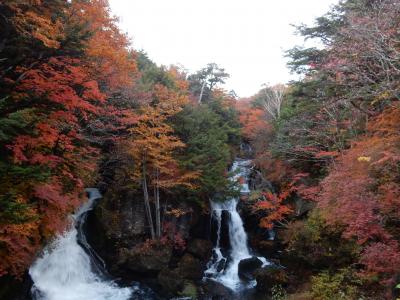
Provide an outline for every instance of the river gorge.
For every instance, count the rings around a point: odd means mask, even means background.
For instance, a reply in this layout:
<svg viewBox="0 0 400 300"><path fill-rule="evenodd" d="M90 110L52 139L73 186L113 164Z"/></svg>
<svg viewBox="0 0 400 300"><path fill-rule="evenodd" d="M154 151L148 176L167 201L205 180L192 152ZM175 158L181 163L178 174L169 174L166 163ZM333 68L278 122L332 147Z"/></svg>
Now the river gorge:
<svg viewBox="0 0 400 300"><path fill-rule="evenodd" d="M88 228L87 218L95 218L94 209L103 199L98 189L92 188L86 189L88 200L71 218L71 224L67 230L48 245L28 271L33 283L31 294L32 300L79 300L94 299L98 300L161 299L211 299L216 296L220 299L253 299L257 282L252 273L258 269L268 266L270 262L262 256L257 256L248 244L248 237L238 210L238 204L249 196L249 178L252 171L252 161L244 159L235 159L230 171L232 183L238 184L238 196L230 199L210 201L210 213L201 217L210 219L199 221L204 225L200 236L209 237L212 241L194 239L188 234L187 238L189 246L185 253L177 254L165 249L151 253L161 266L157 266L157 262L148 261L139 255L135 258L141 261L133 268L130 259L126 260L128 267L121 273L113 267L109 272L107 268L108 264L95 249L98 244L92 247L89 242L95 240L91 235L100 235L100 233ZM168 276L187 276L176 283L173 278L165 278L164 273ZM177 268L171 270L171 266L178 258ZM169 255L166 261L156 255ZM125 278L116 280L115 273ZM118 262L119 268L125 263ZM136 203L138 207L144 204ZM208 221L210 226L204 226ZM104 252L101 248L99 253Z"/></svg>

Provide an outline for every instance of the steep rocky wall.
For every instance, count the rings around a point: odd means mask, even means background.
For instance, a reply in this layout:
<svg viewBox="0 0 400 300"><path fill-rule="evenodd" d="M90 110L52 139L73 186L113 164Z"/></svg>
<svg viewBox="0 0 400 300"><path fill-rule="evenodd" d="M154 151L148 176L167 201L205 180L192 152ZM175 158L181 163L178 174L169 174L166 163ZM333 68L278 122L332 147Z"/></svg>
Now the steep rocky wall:
<svg viewBox="0 0 400 300"><path fill-rule="evenodd" d="M146 283L164 295L171 296L197 293L204 272L205 266L211 255L212 243L208 240L210 228L210 216L198 204L175 200L164 196L165 202L161 203L164 211L170 212L162 215L162 221L165 225L164 238L162 242L152 242L148 240L149 234L142 195L126 189L121 189L116 186L108 189L97 206L88 217L86 225L87 237L89 242L95 250L105 261L107 269L112 275L120 278L125 281L134 280L139 280Z"/></svg>

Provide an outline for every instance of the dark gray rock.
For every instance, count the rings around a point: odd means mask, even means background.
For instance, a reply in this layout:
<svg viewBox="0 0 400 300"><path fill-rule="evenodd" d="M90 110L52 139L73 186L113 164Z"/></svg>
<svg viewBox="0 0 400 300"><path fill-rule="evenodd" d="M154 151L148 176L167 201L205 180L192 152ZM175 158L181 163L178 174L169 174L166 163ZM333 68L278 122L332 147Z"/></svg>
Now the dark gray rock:
<svg viewBox="0 0 400 300"><path fill-rule="evenodd" d="M244 259L239 262L238 269L238 274L241 279L249 281L254 279L254 274L257 269L261 267L263 263L262 262L259 258L255 257L251 257L251 258Z"/></svg>
<svg viewBox="0 0 400 300"><path fill-rule="evenodd" d="M161 286L165 294L171 295L175 295L179 293L178 292L182 290L184 286L184 281L180 275L178 270L177 269L173 270L166 268L161 271L158 275L158 282Z"/></svg>
<svg viewBox="0 0 400 300"><path fill-rule="evenodd" d="M203 261L208 261L210 258L212 254L212 250L213 246L211 242L212 241L200 239L195 239L191 241L190 241L187 248L187 252L200 259Z"/></svg>
<svg viewBox="0 0 400 300"><path fill-rule="evenodd" d="M216 269L218 273L219 272L220 272L225 269L226 265L226 261L228 261L224 258L220 260L218 264Z"/></svg>
<svg viewBox="0 0 400 300"><path fill-rule="evenodd" d="M222 284L212 280L207 280L204 284L203 289L208 298L205 299L229 300L237 299L237 295L230 289Z"/></svg>
<svg viewBox="0 0 400 300"><path fill-rule="evenodd" d="M184 278L185 279L196 280L200 280L202 279L205 266L201 261L190 254L186 253L181 259L178 264L178 269L180 276Z"/></svg>
<svg viewBox="0 0 400 300"><path fill-rule="evenodd" d="M151 273L157 273L163 269L167 268L172 255L172 246L160 246L158 247L150 247L146 249L137 248L130 250L124 248L120 250L120 256L119 265L122 265L130 271L135 272L147 274L151 275Z"/></svg>

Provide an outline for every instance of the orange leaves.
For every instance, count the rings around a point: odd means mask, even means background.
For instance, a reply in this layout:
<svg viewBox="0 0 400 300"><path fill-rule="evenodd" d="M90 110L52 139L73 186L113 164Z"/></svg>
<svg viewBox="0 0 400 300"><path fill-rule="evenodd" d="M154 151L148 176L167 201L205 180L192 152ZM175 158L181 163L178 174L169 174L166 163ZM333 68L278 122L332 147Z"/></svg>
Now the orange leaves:
<svg viewBox="0 0 400 300"><path fill-rule="evenodd" d="M63 30L64 29L60 19L55 18L51 15L51 11L45 5L37 3L34 5L22 5L14 4L9 6L14 10L14 15L11 19L18 33L27 38L33 38L41 42L45 46L49 48L60 48L60 40L64 37ZM42 9L38 12L37 8L42 5L43 5Z"/></svg>
<svg viewBox="0 0 400 300"><path fill-rule="evenodd" d="M262 195L263 200L258 202L254 206L255 211L264 211L265 216L260 219L259 227L264 228L270 229L273 228L275 222L279 222L285 219L286 216L293 212L292 208L288 205L282 203L290 196L291 192L289 191L284 191L278 196L270 192L263 192Z"/></svg>
<svg viewBox="0 0 400 300"><path fill-rule="evenodd" d="M78 109L86 117L88 113L94 113L96 109L93 103L98 102L104 102L105 96L100 92L96 83L91 80L87 80L88 76L87 70L83 67L79 66L80 62L79 60L62 57L53 57L47 62L34 69L27 71L23 79L16 89L20 91L32 93L34 97L45 97L52 102L60 105L67 110L71 110Z"/></svg>
<svg viewBox="0 0 400 300"><path fill-rule="evenodd" d="M87 28L92 34L87 43L86 52L92 71L91 75L102 85L107 85L109 93L114 90L132 87L134 80L138 74L134 54L128 51L129 41L126 35L121 33L117 25L117 19L110 16L110 10L108 6L108 2L103 0L94 0L90 1L74 1L72 5L71 19L78 24Z"/></svg>
<svg viewBox="0 0 400 300"><path fill-rule="evenodd" d="M155 107L148 106L142 109L141 113L137 117L133 127L129 130L133 136L128 144L128 151L138 164L145 164L149 167L156 170L160 173L157 177L152 179L153 183L162 188L167 189L178 185L190 187L195 187L191 182L199 176L197 172L185 172L178 167L178 163L173 156L174 152L186 146L180 139L173 135L174 132L171 126L166 123L167 118L180 110L180 106L177 105L174 98L158 98L164 100ZM170 94L163 89L159 88L158 91L162 91L162 95ZM138 174L139 179L143 174Z"/></svg>
<svg viewBox="0 0 400 300"><path fill-rule="evenodd" d="M0 224L0 244L2 244L0 251L1 260L0 263L0 276L8 274L18 277L22 276L21 270L25 270L26 266L29 266L40 245L39 226L39 222L35 221L27 222L23 224Z"/></svg>
<svg viewBox="0 0 400 300"><path fill-rule="evenodd" d="M19 1L11 0L0 4L2 10L9 19L6 23L3 52L6 61L1 71L5 78L1 97L4 101L0 121L8 127L1 132L8 145L3 150L0 163L5 172L0 172L0 199L17 217L20 212L32 218L10 218L9 224L0 224L0 276L4 274L19 275L25 270L42 244L57 231L65 229L68 214L80 203L84 185L94 180L92 175L96 168L99 150L89 146L103 143L107 139L116 139L119 135L114 133L126 132L126 127L141 123L130 111L131 104L122 103L123 109L111 107L108 95L122 95L127 99L137 76L135 53L128 50L128 38L119 32L115 18L110 17L107 1L100 0L80 1ZM153 135L162 137L170 135L168 127L163 127ZM150 146L161 153L158 144L154 143ZM179 141L175 141L174 147L180 147ZM166 97L171 98L175 95L169 92Z"/></svg>
<svg viewBox="0 0 400 300"><path fill-rule="evenodd" d="M188 96L180 91L176 91L168 88L160 84L155 84L153 94L154 99L157 103L158 108L162 110L163 116L168 117L173 115L181 111L183 106L189 102Z"/></svg>
<svg viewBox="0 0 400 300"><path fill-rule="evenodd" d="M193 211L189 210L186 210L178 208L172 208L168 210L164 213L167 215L174 216L172 217L178 218L187 214Z"/></svg>
<svg viewBox="0 0 400 300"><path fill-rule="evenodd" d="M96 81L92 80L91 81L87 81L82 84L82 86L84 89L84 91L82 95L82 98L86 100L97 100L101 102L104 102L106 98L104 94L100 92L100 90Z"/></svg>
<svg viewBox="0 0 400 300"><path fill-rule="evenodd" d="M46 237L50 237L55 233L60 232L64 229L68 221L66 217L68 215L82 202L82 197L80 197L79 192L83 187L82 185L77 183L77 188L68 194L63 190L62 181L58 178L55 177L51 182L39 185L34 190L34 196L40 199L39 205L42 215L41 219L42 233Z"/></svg>
<svg viewBox="0 0 400 300"><path fill-rule="evenodd" d="M95 151L88 146L82 135L84 122L98 113L100 105L104 104L105 98L98 88L97 83L90 79L86 68L82 66L80 60L63 57L52 57L46 62L36 65L33 69L18 68L21 75L21 81L17 82L11 98L18 104L33 108L32 112L34 116L23 134L15 135L8 146L9 155L4 161L21 172L20 177L14 186L9 186L6 178L0 178L6 193L14 194L21 198L23 202L32 206L32 221L27 221L22 224L5 224L0 227L0 251L3 255L0 264L0 272L7 272L13 275L19 275L31 262L35 253L44 241L56 232L64 229L67 221L67 216L80 202L80 192L83 188L82 180L84 173L89 173L95 162ZM24 172L33 172L37 179L32 175L27 176Z"/></svg>
<svg viewBox="0 0 400 300"><path fill-rule="evenodd" d="M270 125L266 120L265 112L260 108L252 107L250 102L245 100L238 100L237 107L239 111L239 120L242 126L242 133L244 137L250 140L254 140L261 131L269 131L272 129Z"/></svg>

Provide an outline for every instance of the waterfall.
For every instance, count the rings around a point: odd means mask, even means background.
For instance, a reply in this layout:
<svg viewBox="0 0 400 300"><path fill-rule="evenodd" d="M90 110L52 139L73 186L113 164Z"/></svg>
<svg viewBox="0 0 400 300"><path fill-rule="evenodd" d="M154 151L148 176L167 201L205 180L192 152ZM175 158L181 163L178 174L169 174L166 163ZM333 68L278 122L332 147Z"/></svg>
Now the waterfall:
<svg viewBox="0 0 400 300"><path fill-rule="evenodd" d="M238 272L239 262L244 259L252 257L251 252L248 246L247 235L244 228L242 220L237 210L237 206L239 199L234 198L221 202L211 201L211 208L212 212L211 216L215 221L217 225L217 237L216 244L213 250L213 255L207 266L205 273L205 277L217 281L234 290L238 290L244 288L253 287L257 282L244 283L240 280ZM231 170L234 174L231 179L235 181L239 181L241 185L240 190L240 194L247 194L250 192L248 184L248 178L250 171L250 167L251 161L247 160L236 160L233 165ZM220 244L222 223L222 212L227 211L229 217L228 221L230 248L229 254L226 258L222 253ZM262 261L264 265L268 264L267 260L263 257L257 257Z"/></svg>
<svg viewBox="0 0 400 300"><path fill-rule="evenodd" d="M87 189L89 196L89 200L71 217L72 223L69 230L60 235L51 243L45 249L41 257L39 257L31 267L29 273L33 281L32 296L34 300L86 300L90 299L105 300L145 299L145 297L136 298L132 298L136 293L141 292L137 286L126 288L119 287L115 282L107 279L104 272L104 263L95 253L86 241L82 226L86 218L87 212L92 209L95 201L102 197L97 189ZM80 246L78 239L81 244L85 249Z"/></svg>

